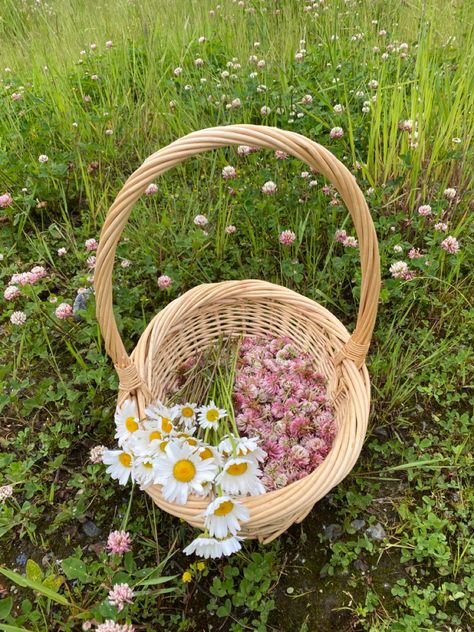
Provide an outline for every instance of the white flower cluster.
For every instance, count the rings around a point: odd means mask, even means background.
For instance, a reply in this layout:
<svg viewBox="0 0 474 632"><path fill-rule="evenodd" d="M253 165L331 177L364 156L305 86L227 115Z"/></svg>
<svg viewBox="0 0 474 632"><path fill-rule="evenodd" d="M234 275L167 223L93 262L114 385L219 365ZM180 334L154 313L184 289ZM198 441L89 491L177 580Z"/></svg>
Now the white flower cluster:
<svg viewBox="0 0 474 632"><path fill-rule="evenodd" d="M142 490L153 484L161 485L163 497L170 502L185 504L190 494L207 497L211 500L203 515L205 532L183 550L188 554L195 553L204 557L218 557L231 554L241 548L241 538L237 536L241 523L249 519L248 509L235 497L262 494L266 491L260 480L262 473L258 465L266 458L266 453L259 447L257 438L240 437L228 430L226 411L217 407L212 400L207 406L198 407L195 403L166 407L159 400L145 409L145 419L139 419L135 403L128 399L115 413L116 434L119 450L104 450L102 459L110 476L124 486L130 480L139 484ZM216 445L205 440L211 434L219 438Z"/></svg>

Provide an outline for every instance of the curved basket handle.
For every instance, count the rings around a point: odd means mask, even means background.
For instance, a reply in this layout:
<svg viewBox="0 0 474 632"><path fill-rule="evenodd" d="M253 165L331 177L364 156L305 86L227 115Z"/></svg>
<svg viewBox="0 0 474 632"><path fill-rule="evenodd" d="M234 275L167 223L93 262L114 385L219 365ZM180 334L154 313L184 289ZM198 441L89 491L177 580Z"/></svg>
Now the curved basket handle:
<svg viewBox="0 0 474 632"><path fill-rule="evenodd" d="M365 199L353 175L331 152L315 142L299 134L272 127L242 124L216 127L190 133L153 154L129 177L109 210L102 229L97 254L94 281L96 297L96 314L105 342L107 352L113 361L119 376L122 391L130 392L141 389L144 394L148 390L123 345L113 313L112 288L112 276L116 247L134 204L143 193L150 182L187 158L212 149L242 144L276 150L282 150L299 159L326 177L338 190L352 217L359 243L362 273L360 304L355 330L336 358L336 364L345 359L353 360L358 368L363 365L370 343L376 317L381 280L377 236Z"/></svg>

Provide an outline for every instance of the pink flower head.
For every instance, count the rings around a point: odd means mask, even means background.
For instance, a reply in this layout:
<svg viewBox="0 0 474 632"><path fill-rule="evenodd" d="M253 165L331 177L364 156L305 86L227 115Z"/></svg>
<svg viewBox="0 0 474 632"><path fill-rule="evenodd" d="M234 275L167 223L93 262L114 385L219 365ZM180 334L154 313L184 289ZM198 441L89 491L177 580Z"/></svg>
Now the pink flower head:
<svg viewBox="0 0 474 632"><path fill-rule="evenodd" d="M172 285L173 281L170 276L165 275L161 275L158 279L158 286L160 289L164 289L168 288Z"/></svg>
<svg viewBox="0 0 474 632"><path fill-rule="evenodd" d="M109 550L110 554L116 554L121 555L131 550L131 544L132 542L130 534L128 532L121 530L117 530L111 532L108 537L106 548Z"/></svg>
<svg viewBox="0 0 474 632"><path fill-rule="evenodd" d="M344 134L344 130L340 127L335 127L330 130L330 138L333 139L337 139L342 138Z"/></svg>
<svg viewBox="0 0 474 632"><path fill-rule="evenodd" d="M430 205L423 205L418 208L418 213L422 216L423 216L427 217L432 215L432 209Z"/></svg>
<svg viewBox="0 0 474 632"><path fill-rule="evenodd" d="M226 165L222 170L222 176L225 180L229 179L233 179L237 177L237 173L236 168L230 165Z"/></svg>
<svg viewBox="0 0 474 632"><path fill-rule="evenodd" d="M85 241L85 246L87 251L93 251L97 250L99 244L98 243L95 238L90 238Z"/></svg>
<svg viewBox="0 0 474 632"><path fill-rule="evenodd" d="M225 233L231 235L229 234L234 234L236 231L236 227L233 225L227 225L225 229Z"/></svg>
<svg viewBox="0 0 474 632"><path fill-rule="evenodd" d="M96 632L134 632L134 626L130 624L123 624L115 623L112 619L108 619L103 623L96 628Z"/></svg>
<svg viewBox="0 0 474 632"><path fill-rule="evenodd" d="M127 583L115 584L109 592L108 597L109 603L116 606L119 612L123 609L126 603L132 604L134 595L133 591Z"/></svg>
<svg viewBox="0 0 474 632"><path fill-rule="evenodd" d="M49 158L46 154L42 154L38 157L38 161L41 163L45 163L48 162Z"/></svg>
<svg viewBox="0 0 474 632"><path fill-rule="evenodd" d="M244 145L239 145L237 148L237 152L239 156L247 156L258 151L258 148L250 146Z"/></svg>
<svg viewBox="0 0 474 632"><path fill-rule="evenodd" d="M279 242L283 245L288 246L292 244L296 239L296 235L293 231L289 230L284 230L286 231L281 232L279 236Z"/></svg>
<svg viewBox="0 0 474 632"><path fill-rule="evenodd" d="M92 464L99 464L103 462L102 458L104 453L106 449L106 447L102 445L98 445L91 448L89 455L89 459Z"/></svg>
<svg viewBox="0 0 474 632"><path fill-rule="evenodd" d="M348 236L347 235L346 231L342 229L340 229L336 231L335 236L335 241L339 243L344 244Z"/></svg>
<svg viewBox="0 0 474 632"><path fill-rule="evenodd" d="M158 186L154 183L152 183L148 185L145 191L145 193L147 196L152 195L158 192Z"/></svg>
<svg viewBox="0 0 474 632"><path fill-rule="evenodd" d="M449 236L441 242L441 248L442 248L447 252L451 254L455 254L459 251L460 247L458 240L454 237L453 236Z"/></svg>
<svg viewBox="0 0 474 632"><path fill-rule="evenodd" d="M108 49L112 48L113 44L113 41L111 40L107 40L109 41L106 41L105 45L107 49Z"/></svg>
<svg viewBox="0 0 474 632"><path fill-rule="evenodd" d="M11 314L10 318L10 322L14 325L19 326L23 325L26 321L27 317L24 311L16 311Z"/></svg>
<svg viewBox="0 0 474 632"><path fill-rule="evenodd" d="M409 260L410 259L415 259L422 258L423 256L420 252L420 250L415 248L412 248L408 253Z"/></svg>
<svg viewBox="0 0 474 632"><path fill-rule="evenodd" d="M92 256L88 257L86 262L89 269L91 270L95 268L96 262L96 258L93 254Z"/></svg>
<svg viewBox="0 0 474 632"><path fill-rule="evenodd" d="M4 194L0 196L0 208L7 208L12 205L13 201L13 200L12 196L8 193L4 193Z"/></svg>
<svg viewBox="0 0 474 632"><path fill-rule="evenodd" d="M358 246L358 242L356 238L352 236L347 236L345 240L343 241L343 245L346 247L357 248Z"/></svg>
<svg viewBox="0 0 474 632"><path fill-rule="evenodd" d="M59 257L63 257L67 253L67 249L64 247L62 247L57 250L57 253Z"/></svg>
<svg viewBox="0 0 474 632"><path fill-rule="evenodd" d="M405 278L405 277L409 270L407 262L402 261L397 261L390 266L389 270L393 278Z"/></svg>
<svg viewBox="0 0 474 632"><path fill-rule="evenodd" d="M284 160L289 158L289 154L287 152L280 150L276 150L274 153L276 158L280 160Z"/></svg>
<svg viewBox="0 0 474 632"><path fill-rule="evenodd" d="M55 313L56 317L62 320L64 320L72 316L73 312L73 309L71 305L66 303L62 303L56 308Z"/></svg>
<svg viewBox="0 0 474 632"><path fill-rule="evenodd" d="M193 221L195 225L201 228L203 228L208 224L208 220L206 216L200 214L196 216L195 217Z"/></svg>
<svg viewBox="0 0 474 632"><path fill-rule="evenodd" d="M46 269L42 266L36 266L31 269L30 274L33 275L34 279L33 283L42 278L45 278L47 275Z"/></svg>
<svg viewBox="0 0 474 632"><path fill-rule="evenodd" d="M276 193L277 189L277 185L272 181L268 181L262 186L261 191L266 195L272 195Z"/></svg>
<svg viewBox="0 0 474 632"><path fill-rule="evenodd" d="M446 223L442 222L439 222L434 225L434 229L437 231L444 232L446 232L448 228L448 226Z"/></svg>
<svg viewBox="0 0 474 632"><path fill-rule="evenodd" d="M9 301L18 298L21 294L21 293L18 287L14 285L10 285L5 289L4 294L4 298Z"/></svg>
<svg viewBox="0 0 474 632"><path fill-rule="evenodd" d="M456 196L456 189L452 188L446 188L443 193L444 197L445 197L449 200L453 200Z"/></svg>

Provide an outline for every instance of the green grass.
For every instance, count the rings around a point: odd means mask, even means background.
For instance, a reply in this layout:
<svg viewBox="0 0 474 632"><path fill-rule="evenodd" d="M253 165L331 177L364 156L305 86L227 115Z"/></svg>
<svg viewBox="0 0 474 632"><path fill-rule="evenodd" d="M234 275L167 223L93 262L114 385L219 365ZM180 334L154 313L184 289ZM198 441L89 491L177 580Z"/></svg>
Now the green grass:
<svg viewBox="0 0 474 632"><path fill-rule="evenodd" d="M305 11L305 2L221 1L221 10L209 1L120 0L39 2L4 0L0 22L0 194L10 193L14 204L0 211L0 275L5 289L12 274L43 264L49 277L37 285L22 287L20 299L3 301L0 317L0 485L14 484L14 496L0 505L0 560L10 582L0 583L0 629L80 631L83 620L134 622L138 629L195 630L355 630L402 632L468 630L473 616L474 574L472 528L472 352L473 24L469 2L326 1L317 10ZM240 122L268 124L300 132L331 149L355 175L368 200L379 238L383 280L378 319L368 362L372 382L373 404L367 441L355 470L299 524L267 548L251 543L228 563L207 563L203 570L179 552L192 533L183 523L157 510L142 493L119 490L89 458L90 447L111 443L117 380L104 351L91 299L81 321L57 319L53 311L60 302L74 302L78 288L91 286L84 240L98 237L106 212L127 176L152 152L194 129ZM325 196L321 175L314 189L299 174L306 168L294 159L279 161L268 151L242 158L231 148L196 158L161 177L157 194L138 201L118 249L114 286L116 313L127 349L131 350L150 318L176 296L199 283L238 278L262 278L291 287L326 306L352 331L356 318L360 288L359 251L334 242L338 228L355 235L349 216L335 195ZM120 615L106 601L108 587L117 581L147 582L133 604ZM113 561L102 550L109 530L127 527L134 539L133 552ZM389 266L401 259L417 274L410 282L390 277ZM287 250L277 242L280 230L293 229L298 240ZM448 255L439 245L448 234L459 239L460 252ZM237 167L239 179L225 183L219 174L227 163ZM278 183L278 195L265 198L259 190L268 179ZM193 226L197 212L209 217L209 236ZM172 289L159 291L156 280L163 273L174 278ZM28 315L24 326L12 326L9 316L17 309ZM386 535L377 541L366 529L381 524ZM412 120L418 137L399 130L404 120ZM426 219L416 212L421 204L431 204L433 217ZM342 140L330 140L329 131L337 125L345 129ZM194 580L186 585L178 577L189 568ZM262 70L248 59L252 54L266 61ZM411 247L421 249L421 259L407 259ZM449 225L446 233L433 229L440 219ZM225 108L236 97L242 101L241 109ZM305 94L313 95L312 105L299 103ZM303 61L294 61L301 46L306 50ZM229 223L237 227L235 235L225 234ZM262 118L261 106L271 107L271 114ZM457 189L452 202L442 192ZM343 114L334 113L334 104L344 105Z"/></svg>

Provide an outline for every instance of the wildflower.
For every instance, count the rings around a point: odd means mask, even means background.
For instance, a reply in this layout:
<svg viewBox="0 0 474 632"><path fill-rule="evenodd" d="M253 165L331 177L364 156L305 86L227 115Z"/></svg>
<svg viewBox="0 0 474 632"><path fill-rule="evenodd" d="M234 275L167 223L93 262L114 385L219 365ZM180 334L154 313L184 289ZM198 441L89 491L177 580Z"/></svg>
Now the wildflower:
<svg viewBox="0 0 474 632"><path fill-rule="evenodd" d="M13 201L13 200L12 196L8 193L4 193L4 194L0 196L0 208L7 208L12 205Z"/></svg>
<svg viewBox="0 0 474 632"><path fill-rule="evenodd" d="M368 82L368 87L371 89L377 89L378 85L379 85L377 80L373 79Z"/></svg>
<svg viewBox="0 0 474 632"><path fill-rule="evenodd" d="M89 95L84 95L83 97L83 101L86 103L90 103L92 101L92 97Z"/></svg>
<svg viewBox="0 0 474 632"><path fill-rule="evenodd" d="M188 583L192 581L192 575L189 571L185 571L182 575L182 579L183 583Z"/></svg>
<svg viewBox="0 0 474 632"><path fill-rule="evenodd" d="M408 132L412 132L413 130L413 121L411 120L404 120L399 123L399 129L402 131Z"/></svg>
<svg viewBox="0 0 474 632"><path fill-rule="evenodd" d="M120 584L115 584L109 592L108 597L109 603L116 606L119 612L123 609L126 603L132 604L134 595L133 591L127 583L122 583Z"/></svg>
<svg viewBox="0 0 474 632"><path fill-rule="evenodd" d="M196 67L200 67L204 65L204 60L202 58L199 58L195 59L194 63Z"/></svg>
<svg viewBox="0 0 474 632"><path fill-rule="evenodd" d="M177 76L181 75L183 70L182 69L181 67L176 67L173 72L174 75Z"/></svg>
<svg viewBox="0 0 474 632"><path fill-rule="evenodd" d="M168 275L161 275L158 279L157 284L158 282L158 286L160 289L164 289L168 288L172 285L173 281Z"/></svg>
<svg viewBox="0 0 474 632"><path fill-rule="evenodd" d="M228 460L225 464L223 469L217 476L216 481L225 493L244 495L248 494L252 495L256 495L265 493L265 489L258 477L261 473L257 465L252 459L244 458L234 458Z"/></svg>
<svg viewBox="0 0 474 632"><path fill-rule="evenodd" d="M207 41L207 38L205 36L201 36L198 38L198 42L202 44L203 43Z"/></svg>
<svg viewBox="0 0 474 632"><path fill-rule="evenodd" d="M172 109L176 108L177 104L176 100L172 100L169 102L169 106L171 110Z"/></svg>
<svg viewBox="0 0 474 632"><path fill-rule="evenodd" d="M210 536L219 538L223 538L231 534L235 536L241 527L241 522L245 522L249 520L250 515L248 509L241 503L227 496L220 496L209 504L204 513L204 522Z"/></svg>
<svg viewBox="0 0 474 632"><path fill-rule="evenodd" d="M90 44L90 49L92 50L96 50L97 46L97 44L93 43Z"/></svg>
<svg viewBox="0 0 474 632"><path fill-rule="evenodd" d="M432 209L430 205L423 205L418 208L418 213L422 216L423 216L427 217L432 215Z"/></svg>
<svg viewBox="0 0 474 632"><path fill-rule="evenodd" d="M334 104L333 110L336 114L340 114L344 112L344 106L340 104L336 104L335 106Z"/></svg>
<svg viewBox="0 0 474 632"><path fill-rule="evenodd" d="M202 485L214 479L217 469L217 465L214 459L201 459L192 447L187 444L179 444L175 442L169 442L165 447L163 455L159 457L158 474L155 482L162 485L162 493L164 498L170 502L175 502L179 504L186 504L189 493L194 491L202 495L205 491Z"/></svg>
<svg viewBox="0 0 474 632"><path fill-rule="evenodd" d="M128 482L128 480L132 475L132 466L133 458L131 454L123 450L110 450L106 449L103 453L102 460L104 464L108 465L105 472L109 473L112 478L118 480L119 484L124 485Z"/></svg>
<svg viewBox="0 0 474 632"><path fill-rule="evenodd" d="M230 105L231 109L237 109L241 107L241 101L239 98L235 98L231 101Z"/></svg>
<svg viewBox="0 0 474 632"><path fill-rule="evenodd" d="M262 193L266 194L267 195L272 195L276 193L277 189L277 185L272 181L267 181L262 187L261 189Z"/></svg>
<svg viewBox="0 0 474 632"><path fill-rule="evenodd" d="M38 161L41 163L45 163L48 162L49 158L46 154L42 154L38 157Z"/></svg>
<svg viewBox="0 0 474 632"><path fill-rule="evenodd" d="M241 549L241 538L237 536L231 536L222 540L203 536L199 536L188 545L183 551L185 554L189 555L194 553L206 559L211 558L219 558L224 555L227 556Z"/></svg>
<svg viewBox="0 0 474 632"><path fill-rule="evenodd" d="M335 127L330 130L330 138L333 139L338 139L342 137L343 137L344 133L343 129L340 127Z"/></svg>
<svg viewBox="0 0 474 632"><path fill-rule="evenodd" d="M228 415L224 409L219 409L212 400L208 406L203 406L198 409L198 417L199 425L203 428L217 428L219 420Z"/></svg>
<svg viewBox="0 0 474 632"><path fill-rule="evenodd" d="M266 64L265 60L262 59L257 62L257 67L261 69L265 68Z"/></svg>
<svg viewBox="0 0 474 632"><path fill-rule="evenodd" d="M113 129L108 128L108 129L105 130L105 135L113 135Z"/></svg>
<svg viewBox="0 0 474 632"><path fill-rule="evenodd" d="M125 531L121 530L117 530L111 532L108 537L106 548L109 550L110 554L116 554L121 555L131 550L131 537L129 533Z"/></svg>
<svg viewBox="0 0 474 632"><path fill-rule="evenodd" d="M60 258L61 257L65 255L66 255L67 251L68 250L64 247L62 247L57 250L57 253Z"/></svg>
<svg viewBox="0 0 474 632"><path fill-rule="evenodd" d="M60 319L64 320L68 318L73 315L73 308L70 304L64 303L62 303L56 308L55 313L56 317Z"/></svg>
<svg viewBox="0 0 474 632"><path fill-rule="evenodd" d="M393 248L394 252L395 252L399 253L403 251L403 250L402 246L401 246L397 244Z"/></svg>
<svg viewBox="0 0 474 632"><path fill-rule="evenodd" d="M200 214L196 216L195 217L193 221L195 225L201 228L205 227L208 223L208 221L207 217L201 214Z"/></svg>
<svg viewBox="0 0 474 632"><path fill-rule="evenodd" d="M88 267L90 270L94 269L94 268L96 264L96 258L95 256L92 256L88 257L86 262Z"/></svg>
<svg viewBox="0 0 474 632"><path fill-rule="evenodd" d="M206 568L206 564L203 562L198 562L196 566L198 571L202 571Z"/></svg>
<svg viewBox="0 0 474 632"><path fill-rule="evenodd" d="M304 56L302 52L297 52L294 57L295 61L299 62L303 60Z"/></svg>
<svg viewBox="0 0 474 632"><path fill-rule="evenodd" d="M267 106L263 106L260 111L260 112L262 116L266 116L270 115L271 111L271 108Z"/></svg>
<svg viewBox="0 0 474 632"><path fill-rule="evenodd" d="M237 172L235 168L235 167L228 165L222 169L222 177L227 180L228 179L233 179L237 177Z"/></svg>
<svg viewBox="0 0 474 632"><path fill-rule="evenodd" d="M27 317L24 311L15 311L11 314L10 318L10 322L15 325L19 326L23 325L26 321Z"/></svg>
<svg viewBox="0 0 474 632"><path fill-rule="evenodd" d="M93 251L97 250L98 246L98 242L94 238L90 238L85 241L85 246L87 251Z"/></svg>
<svg viewBox="0 0 474 632"><path fill-rule="evenodd" d="M102 458L105 450L106 450L106 447L102 445L97 445L99 446L95 446L90 450L89 455L89 459L92 464L98 464L103 462Z"/></svg>
<svg viewBox="0 0 474 632"><path fill-rule="evenodd" d="M239 145L237 148L237 152L239 156L246 156L257 151L257 148L245 145Z"/></svg>
<svg viewBox="0 0 474 632"><path fill-rule="evenodd" d="M18 298L21 294L21 292L18 287L14 285L10 285L5 289L4 294L4 298L9 301Z"/></svg>
<svg viewBox="0 0 474 632"><path fill-rule="evenodd" d="M15 92L11 94L11 99L14 101L18 101L23 99L23 95L21 93L17 93Z"/></svg>
<svg viewBox="0 0 474 632"><path fill-rule="evenodd" d="M434 225L434 229L437 231L446 232L448 228L447 224L443 222L439 222Z"/></svg>
<svg viewBox="0 0 474 632"><path fill-rule="evenodd" d="M358 242L356 238L352 236L347 236L343 243L344 246L347 247L357 248L358 246Z"/></svg>
<svg viewBox="0 0 474 632"><path fill-rule="evenodd" d="M158 192L158 186L154 183L152 183L148 185L145 191L145 193L147 196L152 195Z"/></svg>
<svg viewBox="0 0 474 632"><path fill-rule="evenodd" d="M288 158L289 158L289 154L286 152L281 150L277 150L273 153L275 153L275 157L280 160L284 160Z"/></svg>
<svg viewBox="0 0 474 632"><path fill-rule="evenodd" d="M462 143L462 139L458 137L453 137L452 139L452 143L454 144L458 144Z"/></svg>
<svg viewBox="0 0 474 632"><path fill-rule="evenodd" d="M234 234L236 231L236 227L233 225L229 225L225 227L225 233L229 235Z"/></svg>
<svg viewBox="0 0 474 632"><path fill-rule="evenodd" d="M449 236L441 242L441 248L442 248L447 252L451 254L456 254L459 250L460 248L458 240L454 237L453 236Z"/></svg>
<svg viewBox="0 0 474 632"><path fill-rule="evenodd" d="M292 244L296 239L296 235L293 231L289 230L284 230L286 231L281 232L279 238L280 243L283 245L288 246Z"/></svg>
<svg viewBox="0 0 474 632"><path fill-rule="evenodd" d="M125 258L121 260L120 264L122 268L127 268L131 266L131 261Z"/></svg>
<svg viewBox="0 0 474 632"><path fill-rule="evenodd" d="M96 628L96 632L134 632L135 628L129 624L123 624L115 623L112 619L108 619L103 623Z"/></svg>
<svg viewBox="0 0 474 632"><path fill-rule="evenodd" d="M397 261L390 266L389 270L393 278L404 278L409 271L407 263L403 261Z"/></svg>
<svg viewBox="0 0 474 632"><path fill-rule="evenodd" d="M114 438L118 440L118 445L122 447L126 445L132 434L140 429L140 422L137 411L135 401L127 399L120 407L117 407L114 417L116 428L116 432Z"/></svg>
<svg viewBox="0 0 474 632"><path fill-rule="evenodd" d="M408 258L413 260L414 259L422 258L423 256L418 248L411 248L408 253Z"/></svg>
<svg viewBox="0 0 474 632"><path fill-rule="evenodd" d="M111 40L107 40L109 41L106 41L105 45L107 49L108 49L112 48L113 44L113 41Z"/></svg>
<svg viewBox="0 0 474 632"><path fill-rule="evenodd" d="M449 200L453 200L456 196L456 189L452 188L446 188L443 193L444 197L445 197Z"/></svg>
<svg viewBox="0 0 474 632"><path fill-rule="evenodd" d="M308 94L302 97L301 102L302 105L308 105L312 104L313 100L313 99L312 95Z"/></svg>
<svg viewBox="0 0 474 632"><path fill-rule="evenodd" d="M345 230L337 230L335 234L335 241L339 243L344 243L344 242L347 238L347 234Z"/></svg>
<svg viewBox="0 0 474 632"><path fill-rule="evenodd" d="M5 485L1 487L0 488L0 503L3 502L9 498L13 495L13 486L11 485Z"/></svg>

